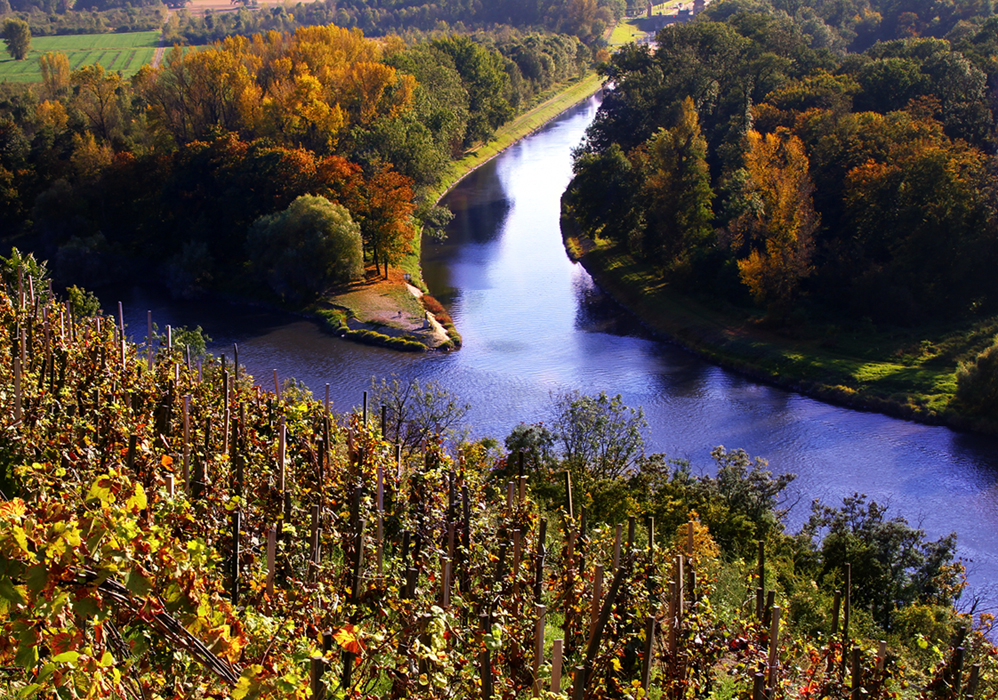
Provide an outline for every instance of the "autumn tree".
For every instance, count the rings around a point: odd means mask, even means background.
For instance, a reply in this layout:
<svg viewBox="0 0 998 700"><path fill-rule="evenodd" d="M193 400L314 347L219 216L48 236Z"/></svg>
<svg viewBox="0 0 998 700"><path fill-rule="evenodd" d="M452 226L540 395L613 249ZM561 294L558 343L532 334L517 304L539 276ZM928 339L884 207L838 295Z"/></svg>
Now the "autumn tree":
<svg viewBox="0 0 998 700"><path fill-rule="evenodd" d="M707 147L701 132L696 108L691 97L687 97L682 103L677 125L673 128L660 130L647 144L642 196L644 200L647 219L643 243L644 253L658 264L667 267L684 267L709 244L713 234L712 194L706 157Z"/></svg>
<svg viewBox="0 0 998 700"><path fill-rule="evenodd" d="M31 35L30 29L28 23L21 19L16 17L6 19L0 33L10 55L16 60L24 60L27 56L30 47Z"/></svg>
<svg viewBox="0 0 998 700"><path fill-rule="evenodd" d="M103 140L110 141L117 131L121 121L121 112L119 101L123 84L121 74L116 72L108 72L99 63L82 67L71 74L70 78L73 90L72 104L83 114L92 132Z"/></svg>
<svg viewBox="0 0 998 700"><path fill-rule="evenodd" d="M55 100L69 87L70 79L70 68L68 58L63 52L47 52L38 58L42 79L44 94L51 100Z"/></svg>
<svg viewBox="0 0 998 700"><path fill-rule="evenodd" d="M333 285L352 281L360 277L363 271L360 229L346 209L321 197L306 195L298 198L285 211L262 217L253 224L247 239L247 251L251 259L277 294L299 302L313 299Z"/></svg>
<svg viewBox="0 0 998 700"><path fill-rule="evenodd" d="M819 219L812 202L813 185L808 170L808 159L800 139L780 128L776 133L761 134L753 130L747 134L748 148L744 157L743 211L730 225L735 247L748 246L748 256L737 260L740 277L758 303L765 304L773 315L779 317L786 314L798 292L801 281L812 272L813 236L818 227Z"/></svg>
<svg viewBox="0 0 998 700"><path fill-rule="evenodd" d="M361 224L365 242L371 253L377 268L383 263L386 276L389 264L398 264L404 256L410 253L416 232L411 219L414 208L410 180L386 166L381 168L367 180L364 192L364 203L360 212Z"/></svg>

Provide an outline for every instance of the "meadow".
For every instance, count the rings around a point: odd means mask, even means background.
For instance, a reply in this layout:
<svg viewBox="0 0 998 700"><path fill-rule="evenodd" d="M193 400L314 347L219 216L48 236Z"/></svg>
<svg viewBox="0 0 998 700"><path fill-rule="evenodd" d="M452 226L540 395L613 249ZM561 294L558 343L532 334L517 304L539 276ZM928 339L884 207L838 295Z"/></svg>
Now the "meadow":
<svg viewBox="0 0 998 700"><path fill-rule="evenodd" d="M126 78L134 75L141 66L152 61L160 36L160 31L145 31L141 32L33 37L28 57L22 61L13 60L5 51L0 62L0 81L23 82L38 82L42 80L37 58L47 52L61 52L67 55L71 69L75 70L82 66L99 63L109 71L121 71Z"/></svg>

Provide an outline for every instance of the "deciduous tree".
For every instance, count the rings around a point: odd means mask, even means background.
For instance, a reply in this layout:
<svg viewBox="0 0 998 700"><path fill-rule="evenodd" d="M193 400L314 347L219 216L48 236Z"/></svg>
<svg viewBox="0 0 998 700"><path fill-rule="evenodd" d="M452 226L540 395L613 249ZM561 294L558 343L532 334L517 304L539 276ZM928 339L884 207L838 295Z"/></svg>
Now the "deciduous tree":
<svg viewBox="0 0 998 700"><path fill-rule="evenodd" d="M808 170L808 159L801 139L783 130L764 135L754 131L748 132L748 149L745 155L746 177L743 194L748 208L734 220L731 227L739 243L744 236L750 254L737 262L741 278L758 303L765 304L774 315L781 316L787 313L798 291L801 280L811 273L811 260L814 246L813 237L820 221L812 203L813 186Z"/></svg>
<svg viewBox="0 0 998 700"><path fill-rule="evenodd" d="M12 17L5 20L2 26L2 37L9 53L16 60L23 60L27 57L30 47L31 33L28 23L21 19L16 17Z"/></svg>

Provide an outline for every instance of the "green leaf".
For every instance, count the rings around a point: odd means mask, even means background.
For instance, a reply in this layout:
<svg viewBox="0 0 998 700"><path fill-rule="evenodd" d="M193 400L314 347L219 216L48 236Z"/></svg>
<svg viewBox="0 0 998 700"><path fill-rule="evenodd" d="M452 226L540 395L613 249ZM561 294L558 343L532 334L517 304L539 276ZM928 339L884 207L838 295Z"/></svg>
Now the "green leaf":
<svg viewBox="0 0 998 700"><path fill-rule="evenodd" d="M38 641L37 634L34 629L26 629L19 635L18 648L15 657L15 664L27 670L32 669L36 664L38 660Z"/></svg>
<svg viewBox="0 0 998 700"><path fill-rule="evenodd" d="M52 658L52 663L76 663L76 662L82 654L76 651L70 650L57 655Z"/></svg>
<svg viewBox="0 0 998 700"><path fill-rule="evenodd" d="M21 594L9 579L0 579L0 596L16 604L20 605L25 603L25 600Z"/></svg>
<svg viewBox="0 0 998 700"><path fill-rule="evenodd" d="M138 570L132 569L126 577L126 588L131 592L139 596L145 596L150 591L152 587L148 579L142 575Z"/></svg>
<svg viewBox="0 0 998 700"><path fill-rule="evenodd" d="M95 617L100 613L100 609L94 599L89 597L81 598L73 602L73 609L76 614L84 618L91 618Z"/></svg>
<svg viewBox="0 0 998 700"><path fill-rule="evenodd" d="M48 573L46 567L39 565L35 565L28 568L26 574L26 579L28 590L35 594L44 589L48 582Z"/></svg>

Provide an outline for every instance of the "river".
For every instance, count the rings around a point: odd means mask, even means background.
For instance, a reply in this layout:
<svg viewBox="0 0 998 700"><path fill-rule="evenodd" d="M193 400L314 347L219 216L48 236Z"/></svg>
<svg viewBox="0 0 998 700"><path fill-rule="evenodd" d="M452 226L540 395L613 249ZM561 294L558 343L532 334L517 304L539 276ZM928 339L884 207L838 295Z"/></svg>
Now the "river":
<svg viewBox="0 0 998 700"><path fill-rule="evenodd" d="M559 231L559 199L571 176L571 149L578 144L598 105L594 98L567 112L470 175L445 200L455 214L445 245L424 244L424 277L432 293L447 306L465 342L461 350L450 353L408 354L352 344L324 334L310 321L265 311L221 304L177 304L148 291L134 290L125 295L126 320L135 335L145 336L147 308L159 325L202 325L213 340L210 350L230 356L233 341L239 344L239 359L264 387L272 387L272 371L303 380L320 399L328 382L335 409L346 410L358 405L372 378L390 375L436 381L473 406L466 420L474 435L502 438L519 422L550 419L552 394L572 390L621 394L627 405L643 407L649 424L647 449L689 459L697 469L708 469L711 447L740 448L767 459L773 472L798 474L788 492L791 529L807 519L812 499L840 505L842 497L861 491L935 537L958 532L960 556L966 560L972 594L983 598L987 608L998 608L998 499L998 440L837 407L753 381L706 363L675 346L655 339L596 287L586 271L566 258Z"/></svg>

